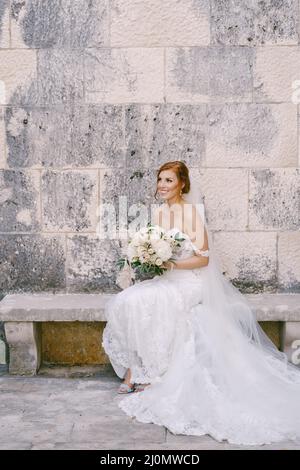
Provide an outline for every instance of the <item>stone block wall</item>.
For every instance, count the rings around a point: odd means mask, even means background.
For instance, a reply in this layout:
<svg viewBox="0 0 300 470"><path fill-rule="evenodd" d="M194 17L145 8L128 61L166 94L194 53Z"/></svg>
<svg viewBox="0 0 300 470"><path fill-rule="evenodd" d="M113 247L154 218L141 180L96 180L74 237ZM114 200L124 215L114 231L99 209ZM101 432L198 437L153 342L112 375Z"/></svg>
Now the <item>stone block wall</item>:
<svg viewBox="0 0 300 470"><path fill-rule="evenodd" d="M0 292L51 290L82 291L117 291L115 262L120 254L120 240L100 240L96 232L98 206L100 202L118 202L118 195L126 196L129 203L154 203L156 169L165 161L179 159L186 163L199 183L205 200L207 218L227 277L244 292L272 291L300 292L300 169L299 164L300 42L300 12L298 0L231 0L50 0L0 0Z"/></svg>

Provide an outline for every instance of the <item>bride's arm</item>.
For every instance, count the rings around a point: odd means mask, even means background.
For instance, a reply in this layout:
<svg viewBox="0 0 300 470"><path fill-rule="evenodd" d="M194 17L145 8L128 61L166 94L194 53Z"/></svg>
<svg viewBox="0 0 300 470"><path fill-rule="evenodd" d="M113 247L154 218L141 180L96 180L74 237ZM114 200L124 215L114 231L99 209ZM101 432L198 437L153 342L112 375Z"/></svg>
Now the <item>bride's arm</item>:
<svg viewBox="0 0 300 470"><path fill-rule="evenodd" d="M198 250L198 254L183 260L178 260L174 262L174 269L193 269L207 266L209 262L209 258L206 256L202 256L199 252L208 250L208 242L206 230L204 227L204 243L200 250ZM196 245L197 249L199 247L194 243Z"/></svg>
<svg viewBox="0 0 300 470"><path fill-rule="evenodd" d="M205 251L209 249L208 245L208 241L207 232L197 212L197 210L194 205L192 208L192 215L187 224L186 231L190 238L195 248L195 255L189 258L182 260L177 260L173 268L178 269L193 269L201 267L207 266L209 261L208 257L201 255L201 251Z"/></svg>
<svg viewBox="0 0 300 470"><path fill-rule="evenodd" d="M183 260L178 260L173 262L174 264L174 269L193 269L207 266L208 264L208 258L203 256L197 255L198 256L193 256L189 258L187 258Z"/></svg>

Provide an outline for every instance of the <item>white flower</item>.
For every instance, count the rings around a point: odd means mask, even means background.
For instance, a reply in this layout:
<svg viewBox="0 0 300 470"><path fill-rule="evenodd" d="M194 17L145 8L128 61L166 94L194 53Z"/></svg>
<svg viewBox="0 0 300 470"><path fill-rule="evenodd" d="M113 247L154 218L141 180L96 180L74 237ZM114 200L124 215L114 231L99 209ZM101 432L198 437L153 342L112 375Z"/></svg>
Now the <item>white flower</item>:
<svg viewBox="0 0 300 470"><path fill-rule="evenodd" d="M139 246L139 245L144 243L149 239L148 228L144 227L142 228L134 234L130 243L131 243L135 246Z"/></svg>
<svg viewBox="0 0 300 470"><path fill-rule="evenodd" d="M132 246L134 245L129 244L127 250L127 256L130 262L132 262L133 258L137 257L137 251L136 247Z"/></svg>
<svg viewBox="0 0 300 470"><path fill-rule="evenodd" d="M137 239L140 243L144 243L149 240L150 236L149 231L147 227L142 227L137 233L138 236Z"/></svg>
<svg viewBox="0 0 300 470"><path fill-rule="evenodd" d="M144 255L146 251L145 247L143 246L138 246L136 252L137 250L137 255L140 257L144 256Z"/></svg>
<svg viewBox="0 0 300 470"><path fill-rule="evenodd" d="M172 255L172 250L168 242L164 240L153 241L153 247L158 257L162 259L164 261L168 260Z"/></svg>
<svg viewBox="0 0 300 470"><path fill-rule="evenodd" d="M152 226L143 227L137 232L134 235L127 245L127 256L129 263L138 262L142 264L145 263L155 266L160 266L172 257L173 251L176 246L176 243L171 235L167 233L165 229L157 225L150 225Z"/></svg>
<svg viewBox="0 0 300 470"><path fill-rule="evenodd" d="M157 257L157 256L154 252L154 254L150 256L150 260L148 261L152 264L155 264Z"/></svg>
<svg viewBox="0 0 300 470"><path fill-rule="evenodd" d="M151 240L157 240L161 238L162 235L163 237L165 233L166 233L164 229L157 225L155 225L150 228L149 227L150 236Z"/></svg>
<svg viewBox="0 0 300 470"><path fill-rule="evenodd" d="M140 245L142 241L141 241L139 232L135 233L130 242L130 246L131 245L136 247Z"/></svg>

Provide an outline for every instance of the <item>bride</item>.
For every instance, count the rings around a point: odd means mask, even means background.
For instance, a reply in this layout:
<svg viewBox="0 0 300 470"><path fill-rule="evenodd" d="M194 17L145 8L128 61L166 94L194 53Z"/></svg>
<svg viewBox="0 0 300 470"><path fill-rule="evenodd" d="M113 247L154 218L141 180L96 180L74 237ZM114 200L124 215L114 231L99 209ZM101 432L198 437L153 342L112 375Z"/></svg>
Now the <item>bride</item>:
<svg viewBox="0 0 300 470"><path fill-rule="evenodd" d="M125 413L143 423L152 423L167 427L171 433L199 436L208 434L218 441L226 440L231 444L258 445L300 438L300 370L288 361L286 355L278 350L261 328L246 298L223 276L196 190L190 179L188 169L182 161L166 162L157 170L157 191L165 202L155 211L153 223L171 232L179 232L184 240L175 256L175 261L166 263L167 271L162 275L134 284L115 295L105 306L107 323L103 332L102 345L117 375L124 380L119 389L119 393L131 393L117 404Z"/></svg>

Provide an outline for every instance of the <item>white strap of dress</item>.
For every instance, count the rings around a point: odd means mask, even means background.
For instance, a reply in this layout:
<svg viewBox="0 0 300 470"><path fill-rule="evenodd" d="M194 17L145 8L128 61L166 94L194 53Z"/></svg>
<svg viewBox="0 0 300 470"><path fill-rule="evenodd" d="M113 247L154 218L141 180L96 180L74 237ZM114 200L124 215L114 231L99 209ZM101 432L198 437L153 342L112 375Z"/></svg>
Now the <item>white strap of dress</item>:
<svg viewBox="0 0 300 470"><path fill-rule="evenodd" d="M196 255L200 255L205 257L209 257L209 250L197 250L199 249L195 250Z"/></svg>

